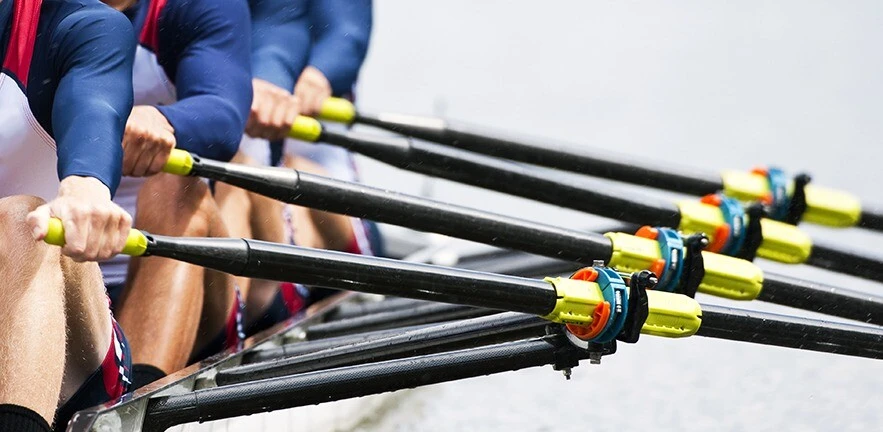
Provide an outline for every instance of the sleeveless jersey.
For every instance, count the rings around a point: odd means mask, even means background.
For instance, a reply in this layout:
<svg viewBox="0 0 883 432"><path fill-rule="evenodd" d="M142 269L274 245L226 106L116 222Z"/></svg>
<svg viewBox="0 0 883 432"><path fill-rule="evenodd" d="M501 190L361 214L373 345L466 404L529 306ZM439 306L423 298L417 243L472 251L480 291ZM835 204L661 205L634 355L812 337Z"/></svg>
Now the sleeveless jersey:
<svg viewBox="0 0 883 432"><path fill-rule="evenodd" d="M25 91L26 89L40 15L42 0L20 0L14 2L10 37L6 55L2 63L2 72L0 76L0 146L0 197L24 194L38 196L48 201L57 196L58 184L56 143L47 131L39 124L30 108Z"/></svg>

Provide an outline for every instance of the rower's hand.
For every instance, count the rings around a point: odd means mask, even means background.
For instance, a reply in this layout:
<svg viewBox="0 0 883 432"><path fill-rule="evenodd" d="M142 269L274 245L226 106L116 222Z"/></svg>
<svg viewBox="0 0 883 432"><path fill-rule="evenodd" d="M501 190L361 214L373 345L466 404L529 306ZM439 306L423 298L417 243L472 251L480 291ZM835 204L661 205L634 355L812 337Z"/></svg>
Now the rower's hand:
<svg viewBox="0 0 883 432"><path fill-rule="evenodd" d="M287 137L292 126L299 113L299 108L296 100L291 93L266 81L255 78L253 82L253 90L254 94L249 118L246 124L245 133L252 137L267 139L273 141L281 140Z"/></svg>
<svg viewBox="0 0 883 432"><path fill-rule="evenodd" d="M133 108L128 119L122 144L124 152L122 175L138 177L150 176L161 172L176 144L174 129L165 117L153 106L140 105Z"/></svg>
<svg viewBox="0 0 883 432"><path fill-rule="evenodd" d="M312 66L307 66L299 77L294 89L294 95L300 105L302 115L313 116L319 113L325 100L331 96L332 92L330 83L323 73L318 69Z"/></svg>
<svg viewBox="0 0 883 432"><path fill-rule="evenodd" d="M97 179L90 177L69 176L60 182L58 195L55 199L37 208L26 216L34 239L40 242L48 233L50 217L56 217L63 221L65 236L65 245L62 249L62 253L79 262L88 261L99 261L108 259L122 251L132 224L131 216L112 201L109 189Z"/></svg>

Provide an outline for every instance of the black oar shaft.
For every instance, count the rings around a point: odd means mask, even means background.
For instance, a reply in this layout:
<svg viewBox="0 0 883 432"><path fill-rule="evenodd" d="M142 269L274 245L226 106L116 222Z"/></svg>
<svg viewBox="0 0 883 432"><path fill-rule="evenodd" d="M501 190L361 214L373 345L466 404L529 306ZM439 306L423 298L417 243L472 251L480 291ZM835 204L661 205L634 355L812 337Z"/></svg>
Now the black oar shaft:
<svg viewBox="0 0 883 432"><path fill-rule="evenodd" d="M549 283L538 280L408 262L250 240L210 238L173 238L153 235L148 250L150 254L167 257L237 275L255 278L296 282L316 286L458 304L546 316L554 309L557 299L556 291Z"/></svg>
<svg viewBox="0 0 883 432"><path fill-rule="evenodd" d="M883 358L883 329L876 327L851 325L783 315L703 304L703 314L702 325L696 335L747 342L839 354L879 359Z"/></svg>
<svg viewBox="0 0 883 432"><path fill-rule="evenodd" d="M862 212L859 225L861 227L878 231L883 231L883 210L876 208L867 208L866 205Z"/></svg>
<svg viewBox="0 0 883 432"><path fill-rule="evenodd" d="M430 302L416 307L403 310L388 311L344 319L331 321L311 326L307 329L307 337L311 339L317 339L333 337L359 332L386 329L405 326L439 322L457 319L466 319L490 314L494 312L488 309L470 308L451 304Z"/></svg>
<svg viewBox="0 0 883 432"><path fill-rule="evenodd" d="M597 234L582 233L464 207L448 204L291 170L279 169L256 169L252 167L202 160L195 164L193 174L232 184L281 201L348 215L466 239L482 243L590 264L595 260L609 260L612 251L609 239Z"/></svg>
<svg viewBox="0 0 883 432"><path fill-rule="evenodd" d="M871 255L867 252L858 252L853 248L835 245L828 243L821 243L816 241L813 246L812 253L806 263L810 265L867 279L877 281L883 281L883 257Z"/></svg>
<svg viewBox="0 0 883 432"><path fill-rule="evenodd" d="M392 391L551 364L574 362L587 355L571 347L560 337L521 341L423 356L314 372L293 376L195 391L190 394L153 398L148 406L144 424L144 432L159 432L175 425L189 422L214 420L320 403Z"/></svg>
<svg viewBox="0 0 883 432"><path fill-rule="evenodd" d="M477 133L447 122L433 126L409 122L402 117L397 121L391 118L360 113L356 118L357 122L374 126L411 136L441 143L474 152L577 173L694 195L705 195L721 190L723 186L720 178L712 175L701 175L693 173L675 173L652 168L653 160L638 161L633 158L610 156L606 150L603 157L598 152L583 148L572 150L559 146L536 143L527 143L523 140L504 137L497 133Z"/></svg>
<svg viewBox="0 0 883 432"><path fill-rule="evenodd" d="M541 318L529 315L513 313L500 313L489 316L448 323L426 328L409 331L384 338L336 347L295 357L278 359L261 363L244 365L220 372L216 377L216 382L220 385L225 385L278 377L355 364L368 361L376 361L415 355L428 348L433 348L469 340L472 346L502 342L505 335L513 340L542 336L548 323ZM483 343L486 339L494 342Z"/></svg>
<svg viewBox="0 0 883 432"><path fill-rule="evenodd" d="M364 332L326 338L312 339L307 332L306 341L288 343L279 347L250 351L244 354L242 364L254 363L286 357L298 356L339 346L352 344L369 340L383 338L399 334L405 331L429 327L438 323L427 324Z"/></svg>
<svg viewBox="0 0 883 432"><path fill-rule="evenodd" d="M764 290L760 293L758 300L777 304L841 317L878 325L883 324L883 298L878 296L807 281L782 275L768 274L764 281Z"/></svg>
<svg viewBox="0 0 883 432"><path fill-rule="evenodd" d="M562 207L637 224L677 227L680 223L679 209L672 203L648 197L643 199L628 199L605 192L558 180L521 167L512 163L427 143L413 142L405 138L371 135L354 132L340 133L323 131L321 141L340 146L400 168Z"/></svg>
<svg viewBox="0 0 883 432"><path fill-rule="evenodd" d="M371 314L410 309L426 305L431 303L424 301L393 297L391 298L385 298L380 301L355 302L342 304L326 316L328 320L338 320L365 316Z"/></svg>

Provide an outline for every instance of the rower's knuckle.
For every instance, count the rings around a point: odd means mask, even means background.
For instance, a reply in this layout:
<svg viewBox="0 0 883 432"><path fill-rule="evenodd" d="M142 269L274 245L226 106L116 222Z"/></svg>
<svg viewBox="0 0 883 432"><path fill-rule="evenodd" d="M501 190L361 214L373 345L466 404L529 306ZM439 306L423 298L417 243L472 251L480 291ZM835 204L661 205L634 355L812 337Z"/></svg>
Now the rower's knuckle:
<svg viewBox="0 0 883 432"><path fill-rule="evenodd" d="M66 248L69 255L75 257L84 257L86 250L86 243L83 239L77 238L72 241L68 240Z"/></svg>

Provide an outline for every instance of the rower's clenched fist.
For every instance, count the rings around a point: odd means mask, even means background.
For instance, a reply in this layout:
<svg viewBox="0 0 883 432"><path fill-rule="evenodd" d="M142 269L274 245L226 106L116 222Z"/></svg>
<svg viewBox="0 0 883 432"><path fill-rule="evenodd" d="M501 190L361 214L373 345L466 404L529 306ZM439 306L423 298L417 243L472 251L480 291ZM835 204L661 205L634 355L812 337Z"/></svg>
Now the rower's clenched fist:
<svg viewBox="0 0 883 432"><path fill-rule="evenodd" d="M294 95L300 106L302 115L313 116L318 114L324 103L332 94L331 84L323 73L318 69L312 66L307 66L300 75L294 89Z"/></svg>
<svg viewBox="0 0 883 432"><path fill-rule="evenodd" d="M106 260L119 253L123 248L132 225L132 217L120 207L111 201L110 190L100 181L91 177L70 176L61 181L57 197L28 214L27 221L31 228L33 237L39 241L47 236L50 216L58 218L63 222L65 234L65 245L61 252L78 262Z"/></svg>
<svg viewBox="0 0 883 432"><path fill-rule="evenodd" d="M292 126L299 113L299 108L297 102L291 93L266 81L259 79L253 79L253 97L250 115L247 121L245 131L250 137L267 139L273 141L280 140L287 137Z"/></svg>
<svg viewBox="0 0 883 432"><path fill-rule="evenodd" d="M176 144L173 127L157 108L152 106L140 105L133 108L127 122L122 144L124 152L122 175L138 177L150 176L161 172Z"/></svg>

